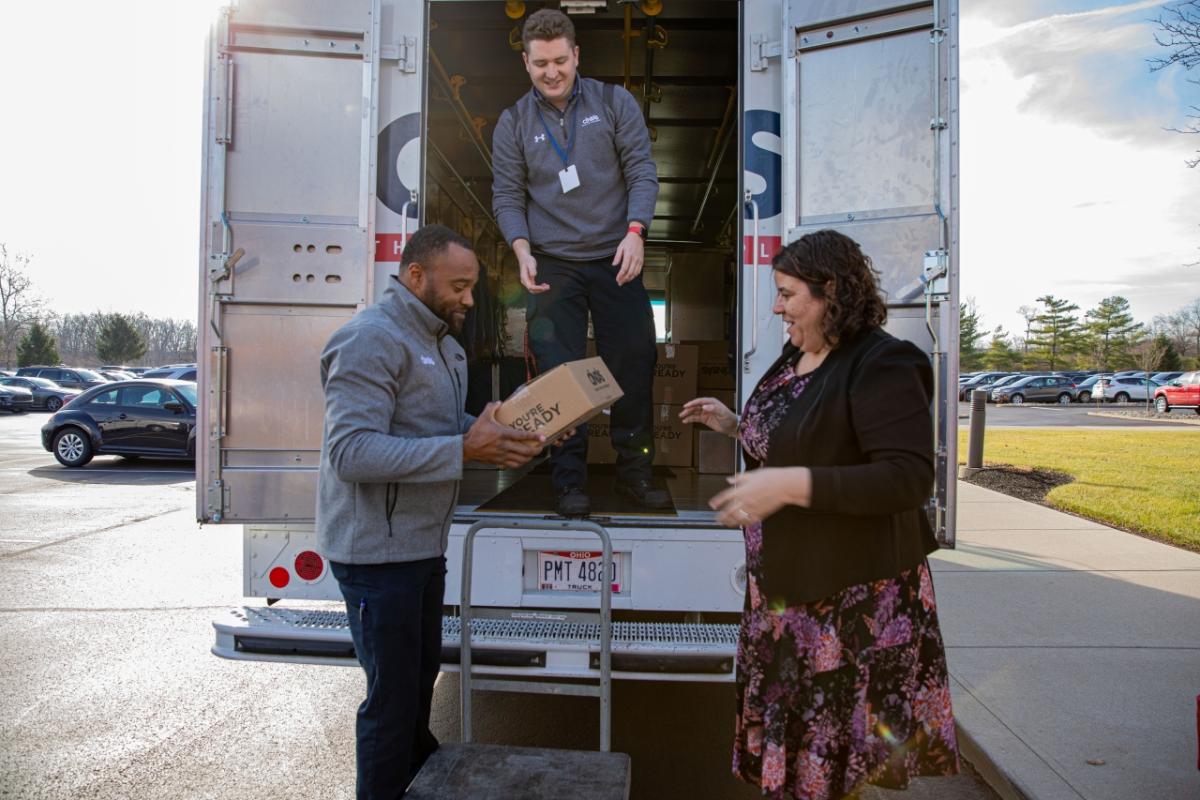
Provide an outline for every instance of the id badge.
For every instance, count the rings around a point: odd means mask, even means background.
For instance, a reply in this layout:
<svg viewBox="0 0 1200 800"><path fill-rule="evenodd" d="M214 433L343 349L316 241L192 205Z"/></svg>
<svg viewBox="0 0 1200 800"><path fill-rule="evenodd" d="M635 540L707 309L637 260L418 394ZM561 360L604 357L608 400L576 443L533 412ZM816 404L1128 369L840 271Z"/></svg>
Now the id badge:
<svg viewBox="0 0 1200 800"><path fill-rule="evenodd" d="M563 194L569 193L580 186L580 181L575 165L573 164L558 172Z"/></svg>

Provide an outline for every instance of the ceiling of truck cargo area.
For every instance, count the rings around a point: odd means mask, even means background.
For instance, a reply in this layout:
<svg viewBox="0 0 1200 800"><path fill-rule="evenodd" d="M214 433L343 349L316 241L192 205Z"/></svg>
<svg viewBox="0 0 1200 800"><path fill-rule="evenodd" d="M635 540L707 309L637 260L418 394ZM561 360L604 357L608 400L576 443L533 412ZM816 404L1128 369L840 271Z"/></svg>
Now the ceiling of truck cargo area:
<svg viewBox="0 0 1200 800"><path fill-rule="evenodd" d="M709 245L730 243L736 234L737 172L738 6L734 0L661 0L657 16L647 16L641 2L631 3L630 91L647 112L660 188L650 238ZM524 2L524 16L514 20L506 15L506 2L432 2L431 9L428 122L432 141L484 205L490 208L492 175L465 127L468 115L480 129L480 141L490 150L495 123L502 112L531 88L519 51L520 29L528 15L544 7L559 7L558 3ZM625 5L611 0L595 14L572 14L580 50L580 75L620 85L625 83ZM650 69L651 102L647 103L643 88L648 61ZM445 169L432 151L427 158L430 170ZM447 96L457 89L461 107ZM648 25L652 47L646 47Z"/></svg>

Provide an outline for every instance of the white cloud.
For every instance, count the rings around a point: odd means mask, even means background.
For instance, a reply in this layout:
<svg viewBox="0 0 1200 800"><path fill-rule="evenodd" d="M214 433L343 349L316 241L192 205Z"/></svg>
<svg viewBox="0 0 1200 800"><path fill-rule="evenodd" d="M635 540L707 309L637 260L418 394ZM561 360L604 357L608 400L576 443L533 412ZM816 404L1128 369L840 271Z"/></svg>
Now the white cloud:
<svg viewBox="0 0 1200 800"><path fill-rule="evenodd" d="M976 297L989 325L1002 324L1012 331L1024 326L1015 309L1046 292L1069 298L1086 310L1105 296L1118 293L1130 299L1135 314L1144 321L1200 295L1200 269L1179 266L1196 258L1200 235L1200 176L1183 165L1195 142L1162 129L1179 116L1178 83L1160 75L1143 81L1152 91L1131 101L1128 87L1147 71L1141 52L1154 47L1149 24L1129 16L1159 4L1137 3L1082 13L1051 16L1006 27L980 16L964 20L962 56L962 290Z"/></svg>

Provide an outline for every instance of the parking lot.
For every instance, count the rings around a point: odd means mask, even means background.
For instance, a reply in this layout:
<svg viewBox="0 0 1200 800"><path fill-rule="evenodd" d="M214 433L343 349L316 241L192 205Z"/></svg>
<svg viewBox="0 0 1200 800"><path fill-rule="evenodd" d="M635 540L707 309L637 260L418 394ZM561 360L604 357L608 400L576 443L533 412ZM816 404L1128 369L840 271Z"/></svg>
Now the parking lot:
<svg viewBox="0 0 1200 800"><path fill-rule="evenodd" d="M231 662L211 656L211 619L245 600L241 597L241 530L232 526L199 527L194 520L191 465L97 457L86 469L66 470L41 448L37 432L46 414L0 415L0 556L5 576L0 592L0 688L0 796L19 798L264 798L349 798L353 787L353 715L364 686L358 669ZM621 682L615 688L613 745L633 757L633 798L751 798L758 793L728 776L734 704L732 686ZM596 704L588 699L481 694L476 703L476 736L483 741L574 748L596 747ZM981 800L995 796L972 775L918 783L907 794L871 790L869 798ZM435 731L446 741L458 738L457 679L443 675L435 699ZM570 797L570 775L564 775L563 797Z"/></svg>
<svg viewBox="0 0 1200 800"><path fill-rule="evenodd" d="M1098 403L1061 405L1050 403L1029 403L1018 405L988 403L986 407L986 425L1000 427L1045 427L1049 428L1082 427L1110 428L1119 427L1160 427L1167 426L1186 427L1199 417L1191 409L1171 411L1170 420L1141 420L1097 415L1119 409L1126 410L1145 407L1142 403L1122 406ZM960 426L967 426L970 414L970 404L961 402L957 405Z"/></svg>

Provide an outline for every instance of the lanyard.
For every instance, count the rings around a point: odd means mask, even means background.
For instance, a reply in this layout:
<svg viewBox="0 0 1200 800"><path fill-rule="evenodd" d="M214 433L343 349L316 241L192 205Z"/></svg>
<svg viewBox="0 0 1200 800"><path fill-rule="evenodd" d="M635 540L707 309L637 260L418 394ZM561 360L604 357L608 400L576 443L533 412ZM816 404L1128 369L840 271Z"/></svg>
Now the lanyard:
<svg viewBox="0 0 1200 800"><path fill-rule="evenodd" d="M570 167L570 156L577 138L574 134L578 120L579 102L572 113L572 119L570 130L565 132L567 142L567 146L565 151L559 144L546 122L540 108L537 109L538 115L544 130L565 168Z"/></svg>

